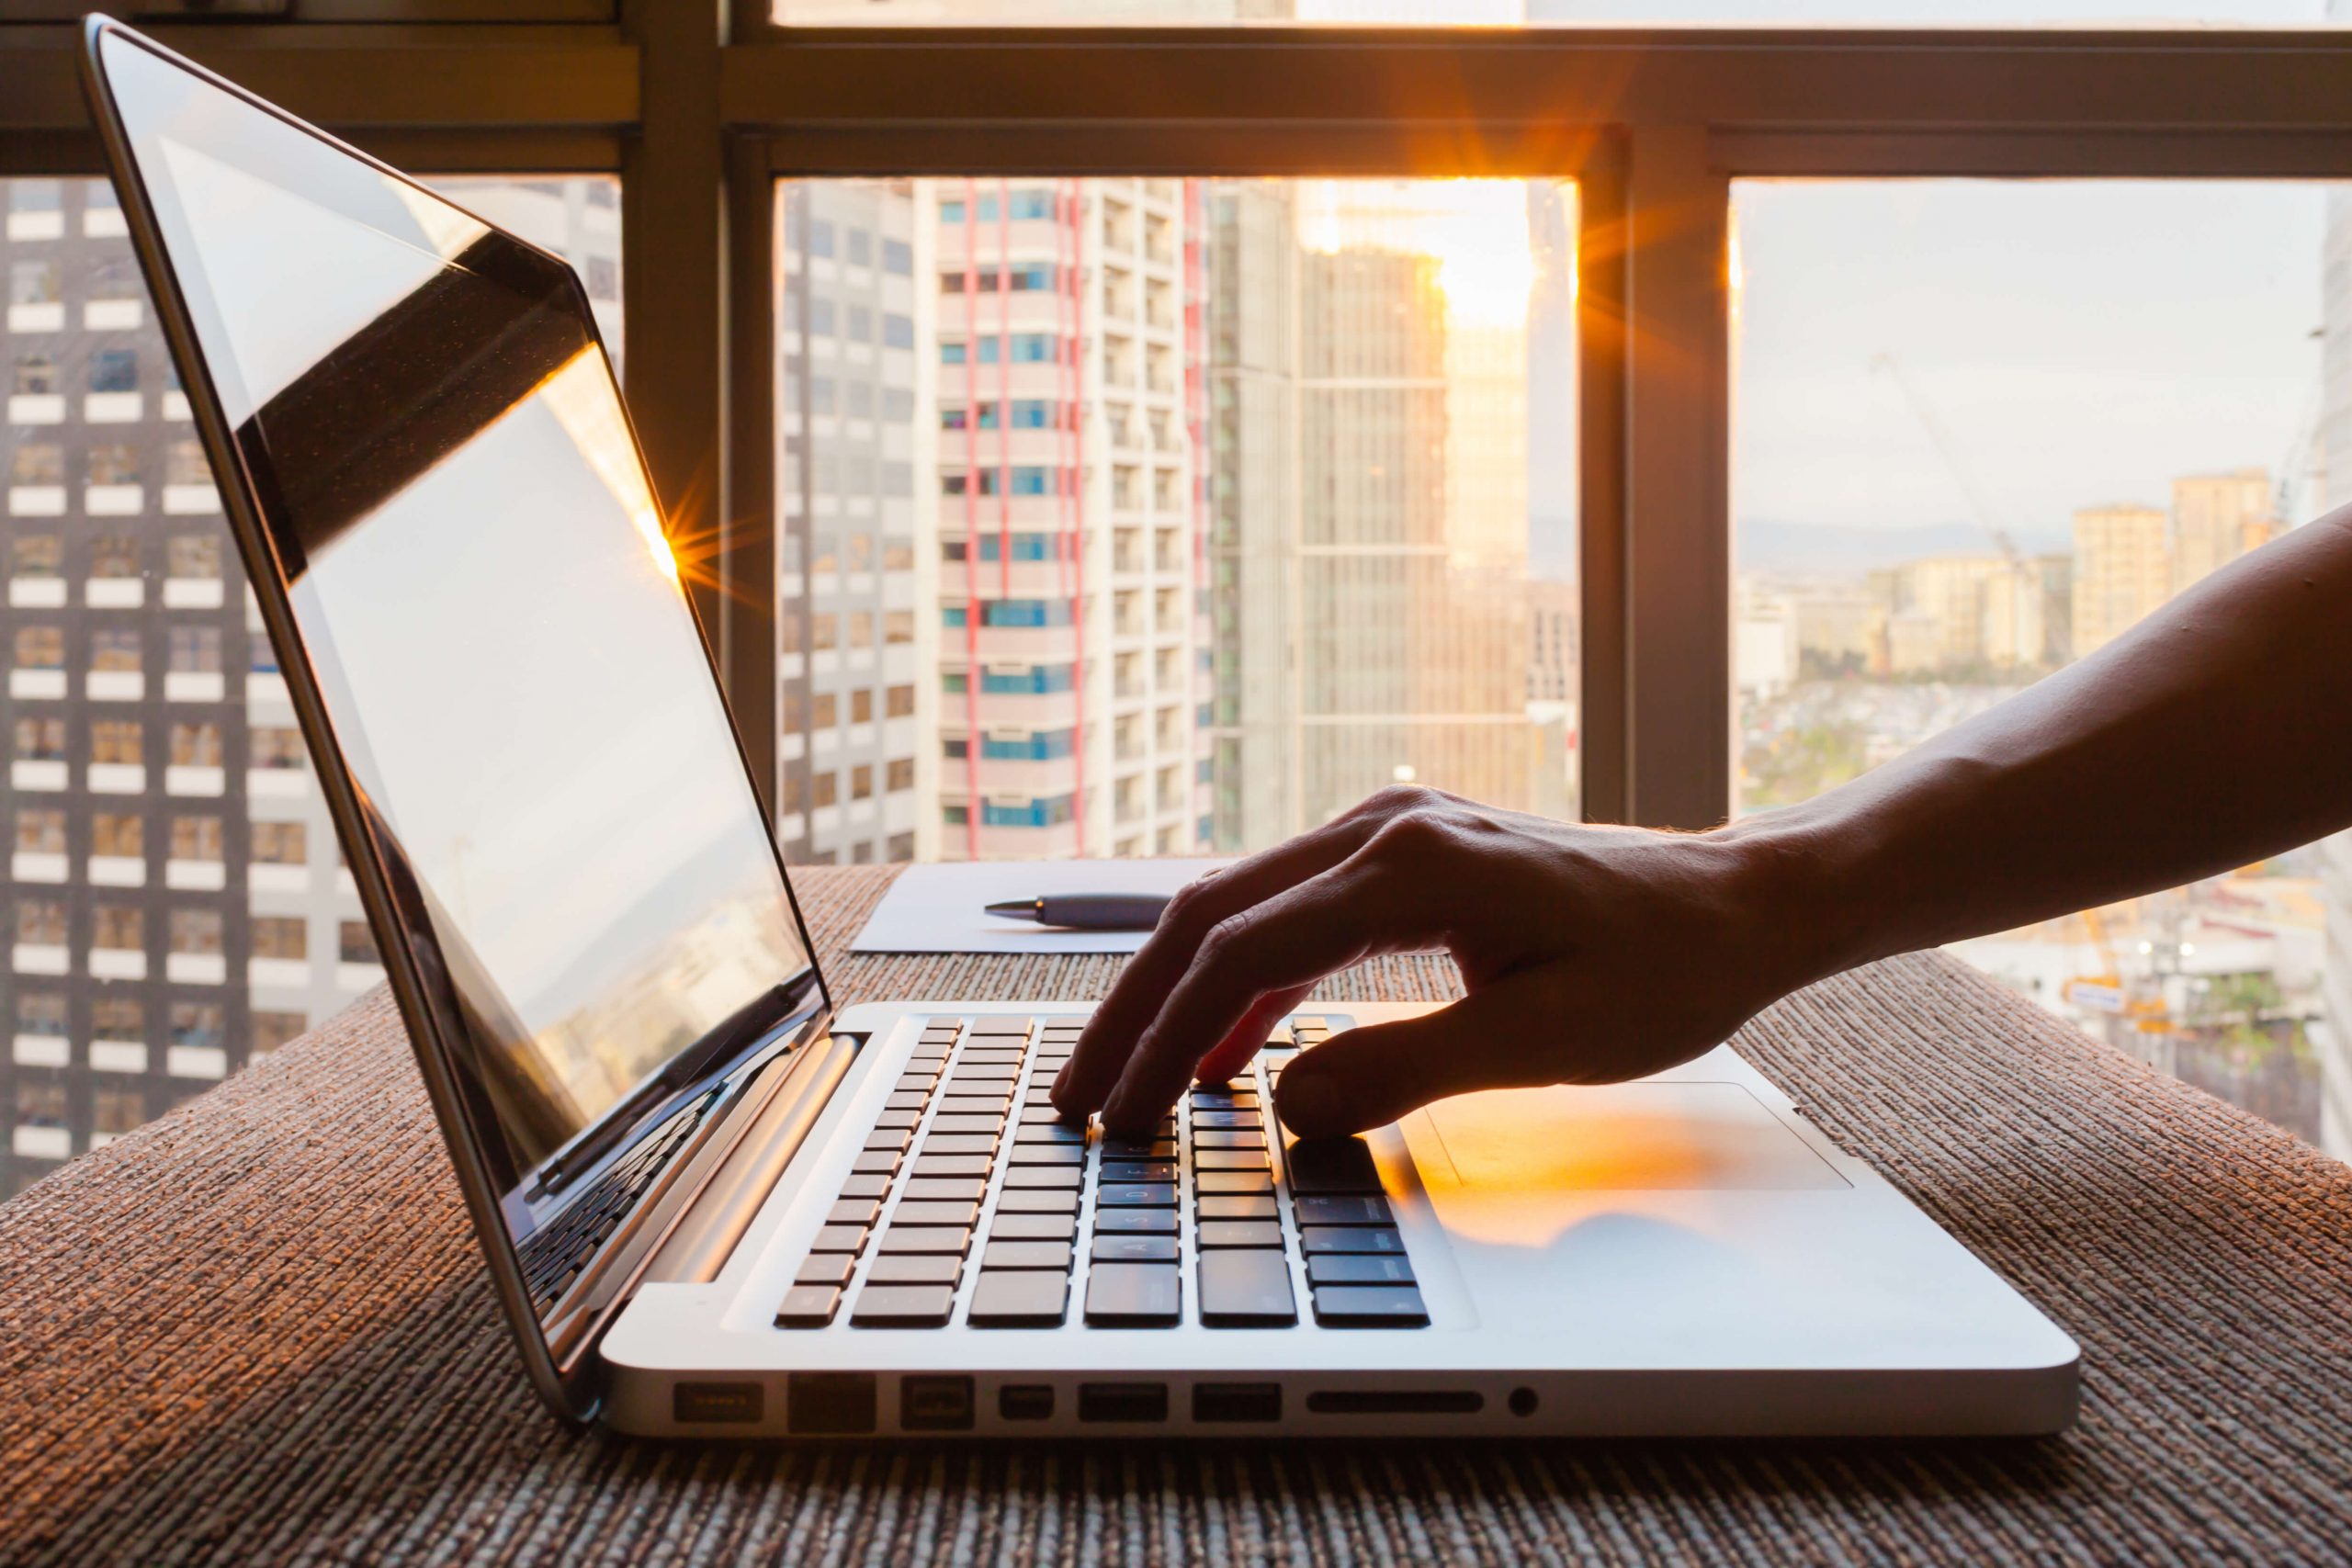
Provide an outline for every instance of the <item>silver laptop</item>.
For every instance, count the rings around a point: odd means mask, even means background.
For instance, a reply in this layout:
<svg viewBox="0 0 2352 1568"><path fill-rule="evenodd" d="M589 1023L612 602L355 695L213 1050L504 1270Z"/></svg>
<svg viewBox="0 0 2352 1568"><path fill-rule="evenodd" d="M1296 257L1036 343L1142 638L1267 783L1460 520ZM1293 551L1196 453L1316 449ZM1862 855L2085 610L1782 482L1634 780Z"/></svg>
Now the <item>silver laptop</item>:
<svg viewBox="0 0 2352 1568"><path fill-rule="evenodd" d="M2076 1346L1727 1049L1636 1084L1465 1096L1340 1144L1295 1145L1272 1116L1274 1080L1297 1052L1399 1007L1311 1006L1282 1023L1243 1078L1193 1090L1149 1135L1123 1143L1057 1118L1045 1092L1087 1016L1084 1004L916 998L838 1007L816 964L734 734L584 293L564 264L127 30L93 19L85 77L141 259L524 1363L555 1411L660 1435L2025 1433L2062 1428L2076 1408Z"/></svg>

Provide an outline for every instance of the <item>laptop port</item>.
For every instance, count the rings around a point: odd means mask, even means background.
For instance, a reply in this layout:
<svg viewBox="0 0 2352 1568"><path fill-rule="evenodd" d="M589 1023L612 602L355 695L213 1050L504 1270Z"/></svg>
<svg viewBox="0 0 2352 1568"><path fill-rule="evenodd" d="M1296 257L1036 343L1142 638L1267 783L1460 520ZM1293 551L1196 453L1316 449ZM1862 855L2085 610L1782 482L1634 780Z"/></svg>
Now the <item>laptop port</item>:
<svg viewBox="0 0 2352 1568"><path fill-rule="evenodd" d="M1000 1418L1009 1421L1035 1421L1049 1419L1053 1415L1055 1404L1055 1391L1051 1385L1003 1385L1000 1390L998 1403Z"/></svg>
<svg viewBox="0 0 2352 1568"><path fill-rule="evenodd" d="M1476 1414L1484 1408L1484 1395L1476 1390L1319 1390L1307 1393L1306 1407L1310 1413L1330 1415L1399 1415Z"/></svg>
<svg viewBox="0 0 2352 1568"><path fill-rule="evenodd" d="M787 1431L794 1435L866 1435L875 1432L876 1422L876 1379L870 1373L796 1372L789 1375L787 1386Z"/></svg>
<svg viewBox="0 0 2352 1568"><path fill-rule="evenodd" d="M682 1424L755 1423L762 1418L763 1388L757 1382L682 1382L673 1386L673 1419Z"/></svg>
<svg viewBox="0 0 2352 1568"><path fill-rule="evenodd" d="M969 1376L913 1376L901 1379L899 1426L906 1431L969 1430L974 1421L974 1382Z"/></svg>
<svg viewBox="0 0 2352 1568"><path fill-rule="evenodd" d="M1280 1420L1282 1410L1282 1389L1278 1383L1205 1383L1193 1386L1191 1414L1197 1423L1269 1423Z"/></svg>
<svg viewBox="0 0 2352 1568"><path fill-rule="evenodd" d="M1159 1423L1168 1419L1168 1390L1163 1383L1118 1382L1080 1384L1079 1405L1080 1420L1090 1423Z"/></svg>

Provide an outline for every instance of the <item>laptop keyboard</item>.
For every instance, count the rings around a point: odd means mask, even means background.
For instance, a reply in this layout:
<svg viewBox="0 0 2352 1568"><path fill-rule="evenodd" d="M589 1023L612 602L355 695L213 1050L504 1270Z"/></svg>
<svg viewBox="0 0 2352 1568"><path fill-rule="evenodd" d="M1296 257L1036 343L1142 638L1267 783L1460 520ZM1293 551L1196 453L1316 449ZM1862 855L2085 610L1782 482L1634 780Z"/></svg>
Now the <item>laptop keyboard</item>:
<svg viewBox="0 0 2352 1568"><path fill-rule="evenodd" d="M525 1238L518 1248L518 1258L531 1303L542 1321L549 1316L589 1260L649 1188L672 1156L684 1144L719 1097L715 1089L684 1109L573 1197L548 1225Z"/></svg>
<svg viewBox="0 0 2352 1568"><path fill-rule="evenodd" d="M1075 1323L1095 1327L1422 1327L1430 1319L1368 1148L1359 1138L1292 1145L1286 1150L1259 1077L1193 1090L1147 1137L1120 1139L1059 1120L1047 1093L1084 1027L1082 1017L930 1019L777 1309L778 1328L1039 1328ZM1296 1050L1321 1043L1327 1021L1301 1016L1278 1032L1260 1064L1266 1091Z"/></svg>

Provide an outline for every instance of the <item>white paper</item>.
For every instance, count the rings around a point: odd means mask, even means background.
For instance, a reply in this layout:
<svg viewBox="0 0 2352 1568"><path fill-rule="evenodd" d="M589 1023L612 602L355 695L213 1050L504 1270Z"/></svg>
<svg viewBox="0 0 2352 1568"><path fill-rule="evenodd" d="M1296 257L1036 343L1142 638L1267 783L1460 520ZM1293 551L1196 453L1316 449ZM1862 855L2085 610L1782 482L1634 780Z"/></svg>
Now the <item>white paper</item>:
<svg viewBox="0 0 2352 1568"><path fill-rule="evenodd" d="M1149 933L1138 931L1076 931L1045 927L986 914L986 905L1067 893L1170 894L1210 870L1231 863L1220 858L1171 858L1145 860L1081 860L917 863L898 876L849 949L859 953L1120 953L1136 952Z"/></svg>

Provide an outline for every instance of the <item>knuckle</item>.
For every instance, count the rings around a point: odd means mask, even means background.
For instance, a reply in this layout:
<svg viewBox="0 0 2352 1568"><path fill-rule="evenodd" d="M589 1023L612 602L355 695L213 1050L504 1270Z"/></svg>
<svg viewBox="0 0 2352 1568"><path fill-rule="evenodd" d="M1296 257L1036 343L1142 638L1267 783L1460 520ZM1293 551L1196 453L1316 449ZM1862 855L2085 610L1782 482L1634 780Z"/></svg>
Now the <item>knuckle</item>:
<svg viewBox="0 0 2352 1568"><path fill-rule="evenodd" d="M1204 967L1229 971L1244 966L1251 951L1257 922L1250 912L1246 911L1218 920L1207 930L1200 943L1199 961Z"/></svg>
<svg viewBox="0 0 2352 1568"><path fill-rule="evenodd" d="M1204 932L1214 922L1209 908L1212 882L1197 881L1182 886L1171 897L1162 914L1160 928L1179 934Z"/></svg>
<svg viewBox="0 0 2352 1568"><path fill-rule="evenodd" d="M1419 863L1444 851L1453 842L1453 831L1449 822L1435 810L1419 809L1391 818L1374 836L1372 846L1380 859Z"/></svg>
<svg viewBox="0 0 2352 1568"><path fill-rule="evenodd" d="M1365 801L1363 808L1366 814L1393 819L1400 816L1430 809L1444 799L1441 792L1419 784L1396 784L1383 787Z"/></svg>

